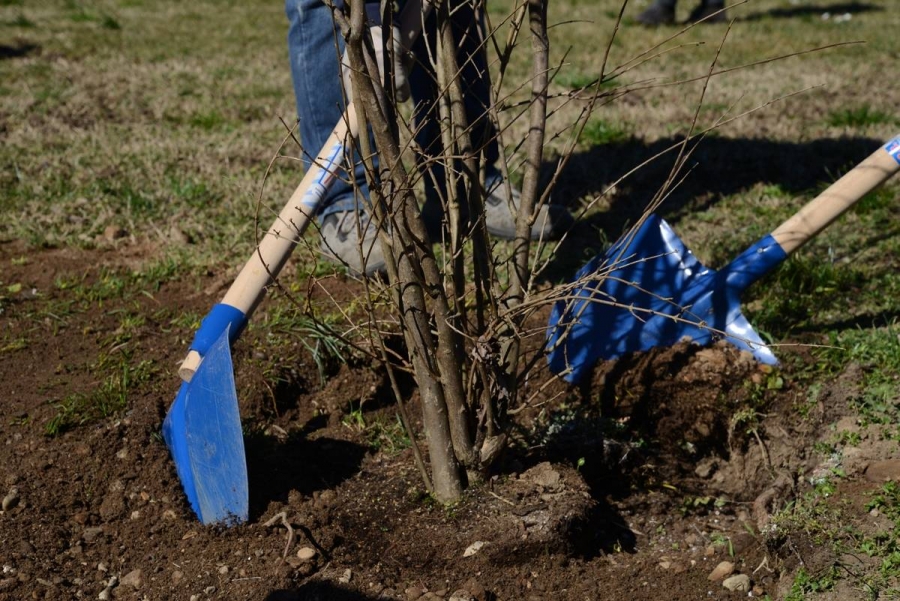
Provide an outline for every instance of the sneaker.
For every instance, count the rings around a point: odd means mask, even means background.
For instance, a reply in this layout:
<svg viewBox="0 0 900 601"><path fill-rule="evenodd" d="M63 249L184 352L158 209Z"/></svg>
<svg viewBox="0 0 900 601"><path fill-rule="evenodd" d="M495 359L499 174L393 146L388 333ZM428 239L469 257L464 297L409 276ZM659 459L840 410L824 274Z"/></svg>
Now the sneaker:
<svg viewBox="0 0 900 601"><path fill-rule="evenodd" d="M489 175L486 182L485 218L487 232L495 237L503 239L514 239L516 232L515 220L521 197L520 191L514 186L507 186L499 173L493 175ZM541 207L531 229L530 236L532 240L542 239L547 240L559 238L571 224L573 220L568 211L562 206L550 204Z"/></svg>
<svg viewBox="0 0 900 601"><path fill-rule="evenodd" d="M692 11L688 18L689 22L694 23L702 20L705 23L720 23L727 22L726 12L723 4L715 5L708 5L705 1Z"/></svg>
<svg viewBox="0 0 900 601"><path fill-rule="evenodd" d="M376 226L366 212L344 211L332 213L324 217L320 226L322 252L329 261L345 265L353 277L369 277L386 272L386 265L381 246L378 242ZM360 234L362 234L362 240L360 244Z"/></svg>
<svg viewBox="0 0 900 601"><path fill-rule="evenodd" d="M675 23L675 11L673 7L666 7L659 4L654 4L635 17L635 21L641 25L650 26L670 25Z"/></svg>

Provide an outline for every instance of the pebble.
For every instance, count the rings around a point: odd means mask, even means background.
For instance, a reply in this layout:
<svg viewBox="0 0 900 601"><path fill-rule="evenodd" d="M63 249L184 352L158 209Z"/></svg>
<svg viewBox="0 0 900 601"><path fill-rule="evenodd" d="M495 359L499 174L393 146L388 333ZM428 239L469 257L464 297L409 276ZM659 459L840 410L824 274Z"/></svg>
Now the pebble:
<svg viewBox="0 0 900 601"><path fill-rule="evenodd" d="M104 229L103 236L104 240L111 241L123 238L129 235L128 231L118 226L114 225L109 225Z"/></svg>
<svg viewBox="0 0 900 601"><path fill-rule="evenodd" d="M97 566L97 570L104 573L108 571L108 564L105 562L99 562Z"/></svg>
<svg viewBox="0 0 900 601"><path fill-rule="evenodd" d="M117 489L114 485L110 487L110 491L106 494L100 506L99 511L101 517L106 521L112 521L123 515L126 509L125 498L121 491Z"/></svg>
<svg viewBox="0 0 900 601"><path fill-rule="evenodd" d="M206 595L211 595L215 593L216 591L216 587L214 586L210 586L203 590Z"/></svg>
<svg viewBox="0 0 900 601"><path fill-rule="evenodd" d="M200 595L195 594L190 596L189 601L199 601L200 599Z"/></svg>
<svg viewBox="0 0 900 601"><path fill-rule="evenodd" d="M349 583L352 577L352 570L348 568L349 569L345 569L342 575L339 579L339 582L345 584Z"/></svg>
<svg viewBox="0 0 900 601"><path fill-rule="evenodd" d="M180 582L183 578L184 577L184 573L183 572L179 570L175 570L172 574L172 580L175 584L176 583Z"/></svg>
<svg viewBox="0 0 900 601"><path fill-rule="evenodd" d="M479 550L486 544L482 541L475 541L465 549L463 557L469 557L474 555L479 552Z"/></svg>
<svg viewBox="0 0 900 601"><path fill-rule="evenodd" d="M89 527L84 530L82 534L82 539L87 543L91 543L104 534L102 527Z"/></svg>
<svg viewBox="0 0 900 601"><path fill-rule="evenodd" d="M9 491L7 495L2 499L2 510L7 511L13 508L18 504L19 500L19 491L17 487L12 487Z"/></svg>
<svg viewBox="0 0 900 601"><path fill-rule="evenodd" d="M708 576L707 579L711 581L719 581L731 575L734 571L734 563L727 561L722 561L716 566Z"/></svg>
<svg viewBox="0 0 900 601"><path fill-rule="evenodd" d="M135 569L130 572L121 578L120 583L121 586L130 586L137 590L140 589L143 583L143 575L141 569Z"/></svg>
<svg viewBox="0 0 900 601"><path fill-rule="evenodd" d="M413 585L405 590L405 594L407 601L416 601L426 593L425 588L420 585Z"/></svg>
<svg viewBox="0 0 900 601"><path fill-rule="evenodd" d="M304 561L308 561L314 558L316 554L316 549L307 546L299 548L296 554L297 558Z"/></svg>
<svg viewBox="0 0 900 601"><path fill-rule="evenodd" d="M475 601L475 600L471 593L464 589L459 589L451 594L449 601Z"/></svg>
<svg viewBox="0 0 900 601"><path fill-rule="evenodd" d="M750 580L749 576L742 574L738 574L728 578L723 581L722 586L731 591L735 591L746 592L750 591Z"/></svg>

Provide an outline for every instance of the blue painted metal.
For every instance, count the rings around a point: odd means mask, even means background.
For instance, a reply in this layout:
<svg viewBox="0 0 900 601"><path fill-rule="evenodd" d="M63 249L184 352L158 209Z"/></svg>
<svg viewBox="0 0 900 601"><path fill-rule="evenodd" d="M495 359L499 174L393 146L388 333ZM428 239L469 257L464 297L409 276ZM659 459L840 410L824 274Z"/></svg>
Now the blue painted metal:
<svg viewBox="0 0 900 601"><path fill-rule="evenodd" d="M249 491L244 447L230 351L230 325L226 324L225 328L214 342L208 345L202 362L189 383L183 383L163 425L163 435L173 457L177 472L191 506L203 524L223 523L228 524L247 521L249 514Z"/></svg>
<svg viewBox="0 0 900 601"><path fill-rule="evenodd" d="M199 353L201 357L205 357L209 349L221 336L227 329L229 333L229 342L233 344L238 339L246 324L247 318L243 312L236 308L226 304L219 303L214 305L202 322L194 337L190 349Z"/></svg>
<svg viewBox="0 0 900 601"><path fill-rule="evenodd" d="M706 268L689 250L664 220L652 214L636 231L617 242L606 253L595 258L576 273L575 282L588 278L575 288L567 299L558 301L553 308L548 329L548 359L551 370L573 383L577 382L601 359L613 359L630 352L671 345L685 338L702 345L721 337L738 347L749 351L761 362L774 365L778 361L740 311L740 295L749 286L785 259L787 255L771 236L764 237L721 270Z"/></svg>

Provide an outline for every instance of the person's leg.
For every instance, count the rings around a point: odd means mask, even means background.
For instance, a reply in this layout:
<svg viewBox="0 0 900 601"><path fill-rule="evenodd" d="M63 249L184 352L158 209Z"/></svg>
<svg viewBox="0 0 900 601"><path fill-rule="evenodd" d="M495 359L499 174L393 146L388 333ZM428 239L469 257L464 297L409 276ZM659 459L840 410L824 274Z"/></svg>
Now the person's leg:
<svg viewBox="0 0 900 601"><path fill-rule="evenodd" d="M519 191L505 183L496 164L499 158L498 137L489 113L491 98L491 87L481 17L468 1L454 6L451 24L458 49L457 59L460 70L460 80L473 149L480 154L486 167L486 223L490 234L503 238L512 238L515 234L515 213L519 205ZM446 186L445 172L448 166L441 157L443 148L439 123L439 114L434 102L437 92L436 76L429 63L435 47L433 14L431 28L426 24L427 36L423 35L415 49L419 64L410 75L412 96L417 108L416 122L420 129L416 140L423 152L420 164L429 167L423 171L426 182L426 200L423 211L427 223L433 225L440 224L442 210L440 200ZM560 233L571 221L571 216L560 206L544 206L532 229L532 238L549 238ZM454 168L458 173L462 171L461 164L457 161ZM465 191L461 189L456 193L462 195Z"/></svg>
<svg viewBox="0 0 900 601"><path fill-rule="evenodd" d="M312 160L323 146L341 117L345 108L340 69L340 57L343 52L343 41L336 31L331 11L321 0L286 0L286 12L289 22L288 45L303 154L303 166L308 169ZM368 195L364 168L356 156L353 176L360 193L356 194L347 172L341 172L328 192L318 215L323 239L323 250L328 258L335 258L349 266L352 272L370 274L383 269L384 263L373 227L362 208ZM364 241L360 245L360 234Z"/></svg>

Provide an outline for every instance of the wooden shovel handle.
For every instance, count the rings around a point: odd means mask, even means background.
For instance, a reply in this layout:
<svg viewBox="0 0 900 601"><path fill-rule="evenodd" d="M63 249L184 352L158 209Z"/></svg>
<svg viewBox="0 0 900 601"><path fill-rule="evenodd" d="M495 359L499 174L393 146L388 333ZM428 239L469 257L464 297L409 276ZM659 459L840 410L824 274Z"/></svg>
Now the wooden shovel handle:
<svg viewBox="0 0 900 601"><path fill-rule="evenodd" d="M869 192L878 187L900 170L900 155L896 152L900 147L900 135L886 145L879 149L828 188L770 234L786 253L790 254L820 232Z"/></svg>

